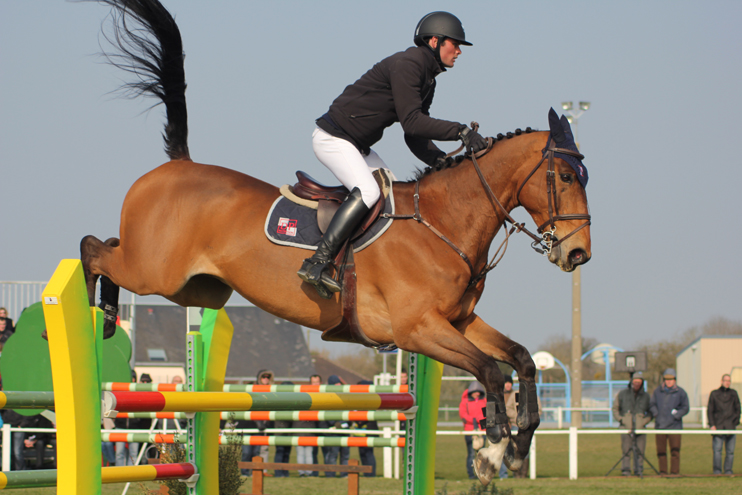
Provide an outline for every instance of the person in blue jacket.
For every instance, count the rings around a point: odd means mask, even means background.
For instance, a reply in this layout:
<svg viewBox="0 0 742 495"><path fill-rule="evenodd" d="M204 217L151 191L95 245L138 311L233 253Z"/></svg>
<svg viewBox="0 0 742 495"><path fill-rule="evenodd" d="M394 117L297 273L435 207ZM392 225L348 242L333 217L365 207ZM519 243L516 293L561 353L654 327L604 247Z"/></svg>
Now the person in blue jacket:
<svg viewBox="0 0 742 495"><path fill-rule="evenodd" d="M690 409L688 397L685 391L676 385L676 374L674 369L668 367L663 374L663 382L653 393L650 403L650 411L655 420L656 430L678 430L683 429L682 418L687 415ZM668 474L667 465L667 445L669 441L671 455L671 465L670 474L679 475L680 460L681 434L655 434L656 447L659 464L659 471L661 475Z"/></svg>

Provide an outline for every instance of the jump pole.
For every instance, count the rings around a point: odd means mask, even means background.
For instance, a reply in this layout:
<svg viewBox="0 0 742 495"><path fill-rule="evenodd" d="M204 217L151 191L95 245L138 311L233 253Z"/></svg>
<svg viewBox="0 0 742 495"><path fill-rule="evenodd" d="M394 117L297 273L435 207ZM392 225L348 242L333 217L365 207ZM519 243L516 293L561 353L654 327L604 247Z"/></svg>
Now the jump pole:
<svg viewBox="0 0 742 495"><path fill-rule="evenodd" d="M64 495L98 495L101 491L102 477L100 464L102 458L100 437L101 409L100 353L102 346L102 312L98 309L89 307L81 260L61 260L50 281L42 293L43 309L47 329L54 390L57 426L57 451L65 454L58 457L57 493Z"/></svg>
<svg viewBox="0 0 742 495"><path fill-rule="evenodd" d="M440 393L442 378L443 364L425 356L414 353L409 353L409 361L408 376L410 392L415 398L417 412L412 418L407 420L406 431L406 440L404 461L405 469L405 495L427 495L435 492L434 486L435 478L435 447Z"/></svg>
<svg viewBox="0 0 742 495"><path fill-rule="evenodd" d="M223 390L229 354L234 328L224 309L218 310L204 309L200 332L191 332L187 333L186 387L189 392L219 392ZM188 419L187 433L187 460L199 467L199 478L195 486L188 485L189 495L211 495L219 492L219 433L220 411L196 413L194 417Z"/></svg>

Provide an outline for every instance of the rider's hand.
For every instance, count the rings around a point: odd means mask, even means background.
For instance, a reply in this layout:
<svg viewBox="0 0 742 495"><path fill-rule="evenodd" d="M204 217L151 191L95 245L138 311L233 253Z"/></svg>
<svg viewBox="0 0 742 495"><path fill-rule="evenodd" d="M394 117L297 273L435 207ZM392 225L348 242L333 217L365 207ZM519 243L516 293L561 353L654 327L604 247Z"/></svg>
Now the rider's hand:
<svg viewBox="0 0 742 495"><path fill-rule="evenodd" d="M441 170L450 167L454 162L453 157L449 157L442 155L435 160L433 167L436 170Z"/></svg>
<svg viewBox="0 0 742 495"><path fill-rule="evenodd" d="M462 126L462 127L459 133L459 138L463 143L467 149L474 153L484 150L487 146L486 140L477 132L473 130L466 126Z"/></svg>

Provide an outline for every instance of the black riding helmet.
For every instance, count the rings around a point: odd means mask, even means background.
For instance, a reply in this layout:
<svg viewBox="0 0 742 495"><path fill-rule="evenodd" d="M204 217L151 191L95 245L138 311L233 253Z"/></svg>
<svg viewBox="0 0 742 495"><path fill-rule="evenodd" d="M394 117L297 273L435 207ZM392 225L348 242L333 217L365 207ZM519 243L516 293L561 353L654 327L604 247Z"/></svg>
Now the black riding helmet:
<svg viewBox="0 0 742 495"><path fill-rule="evenodd" d="M458 42L463 45L472 46L472 43L466 41L464 29L460 20L455 16L447 12L439 11L430 13L423 17L419 22L415 30L414 41L417 46L423 46L427 43L425 39L435 36L442 38L450 38Z"/></svg>

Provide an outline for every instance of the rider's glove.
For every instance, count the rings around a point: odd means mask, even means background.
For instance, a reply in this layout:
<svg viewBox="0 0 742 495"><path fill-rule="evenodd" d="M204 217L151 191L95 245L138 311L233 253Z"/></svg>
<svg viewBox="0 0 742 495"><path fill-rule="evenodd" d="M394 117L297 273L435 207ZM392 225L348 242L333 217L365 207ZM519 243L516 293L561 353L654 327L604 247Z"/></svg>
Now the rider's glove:
<svg viewBox="0 0 742 495"><path fill-rule="evenodd" d="M435 159L433 167L436 170L441 170L450 167L454 162L454 158L443 155Z"/></svg>
<svg viewBox="0 0 742 495"><path fill-rule="evenodd" d="M474 153L484 150L487 146L486 140L477 132L464 125L463 124L459 132L459 138L467 149Z"/></svg>

